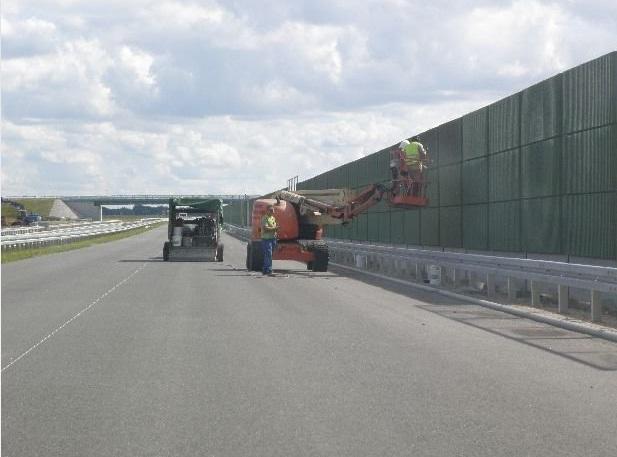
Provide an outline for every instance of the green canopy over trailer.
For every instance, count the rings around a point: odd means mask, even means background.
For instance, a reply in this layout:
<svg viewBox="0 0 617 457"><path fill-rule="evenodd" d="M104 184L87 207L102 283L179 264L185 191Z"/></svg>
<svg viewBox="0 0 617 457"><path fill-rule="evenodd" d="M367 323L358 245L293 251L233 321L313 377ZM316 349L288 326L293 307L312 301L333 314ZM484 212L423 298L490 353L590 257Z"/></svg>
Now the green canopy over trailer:
<svg viewBox="0 0 617 457"><path fill-rule="evenodd" d="M224 247L220 240L223 221L223 202L219 199L206 199L172 198L169 202L168 239L163 245L163 260L168 261L223 261L223 253Z"/></svg>

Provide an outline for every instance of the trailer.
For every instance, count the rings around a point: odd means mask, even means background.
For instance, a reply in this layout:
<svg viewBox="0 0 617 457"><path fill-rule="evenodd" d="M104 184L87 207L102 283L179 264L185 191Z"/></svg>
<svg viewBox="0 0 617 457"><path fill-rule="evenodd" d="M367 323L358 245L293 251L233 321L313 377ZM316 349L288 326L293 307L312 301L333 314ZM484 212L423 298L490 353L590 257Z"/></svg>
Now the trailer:
<svg viewBox="0 0 617 457"><path fill-rule="evenodd" d="M212 261L223 262L224 246L221 241L221 230L223 223L223 202L219 199L213 199L201 200L181 198L172 198L169 202L168 239L163 245L163 261Z"/></svg>

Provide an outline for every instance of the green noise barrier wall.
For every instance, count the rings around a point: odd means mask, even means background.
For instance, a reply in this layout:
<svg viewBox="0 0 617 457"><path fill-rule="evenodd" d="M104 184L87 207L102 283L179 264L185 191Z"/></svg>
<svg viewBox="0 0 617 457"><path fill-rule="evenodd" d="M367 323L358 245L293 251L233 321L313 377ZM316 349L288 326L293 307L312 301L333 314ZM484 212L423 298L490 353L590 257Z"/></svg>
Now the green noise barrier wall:
<svg viewBox="0 0 617 457"><path fill-rule="evenodd" d="M617 52L613 52L564 72L490 105L419 134L433 161L427 173L429 206L421 209L400 210L381 203L346 226L328 226L325 233L330 238L482 252L617 260ZM373 183L386 183L390 180L389 156L392 146L299 183L298 189L350 188L359 190ZM251 200L232 200L224 209L225 220L236 225L249 226Z"/></svg>
<svg viewBox="0 0 617 457"><path fill-rule="evenodd" d="M617 51L564 72L481 109L419 134L431 157L432 165L428 172L430 205L426 208L410 210L395 209L381 203L345 227L328 227L325 234L332 238L430 247L457 248L464 250L549 255L617 260ZM359 189L370 184L389 181L389 153L395 145L299 183L298 189L350 188ZM247 218L226 210L226 218Z"/></svg>

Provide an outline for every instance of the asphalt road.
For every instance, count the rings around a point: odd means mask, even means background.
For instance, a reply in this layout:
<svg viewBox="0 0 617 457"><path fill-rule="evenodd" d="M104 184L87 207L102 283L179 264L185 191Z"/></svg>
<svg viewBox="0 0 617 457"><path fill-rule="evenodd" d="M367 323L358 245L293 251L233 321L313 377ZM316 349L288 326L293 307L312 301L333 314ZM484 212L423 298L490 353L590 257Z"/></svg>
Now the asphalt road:
<svg viewBox="0 0 617 457"><path fill-rule="evenodd" d="M244 244L227 236L224 263L167 263L160 260L164 228L143 235L66 253L2 265L2 456L231 456L617 456L617 344L558 329L433 294L340 273L312 273L293 262L274 263L281 276L271 278L244 271Z"/></svg>

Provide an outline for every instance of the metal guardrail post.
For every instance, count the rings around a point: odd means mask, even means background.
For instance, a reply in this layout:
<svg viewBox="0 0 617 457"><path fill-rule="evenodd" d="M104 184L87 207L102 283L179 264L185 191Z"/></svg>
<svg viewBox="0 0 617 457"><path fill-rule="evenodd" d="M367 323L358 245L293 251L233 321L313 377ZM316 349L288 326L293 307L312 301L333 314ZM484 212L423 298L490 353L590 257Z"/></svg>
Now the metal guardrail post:
<svg viewBox="0 0 617 457"><path fill-rule="evenodd" d="M455 267L454 266L452 273L452 285L455 289L460 281L459 275L460 271Z"/></svg>
<svg viewBox="0 0 617 457"><path fill-rule="evenodd" d="M515 278L509 277L507 279L507 291L508 301L512 302L516 300L517 293L516 282Z"/></svg>
<svg viewBox="0 0 617 457"><path fill-rule="evenodd" d="M494 273L488 273L486 277L487 291L487 297L492 298L496 296L496 292L495 275Z"/></svg>
<svg viewBox="0 0 617 457"><path fill-rule="evenodd" d="M596 290L591 290L591 318L592 322L600 322L602 314L602 305L600 299L600 292Z"/></svg>
<svg viewBox="0 0 617 457"><path fill-rule="evenodd" d="M540 303L540 294L539 285L538 281L534 280L530 280L531 286L530 284L531 292L531 305L534 306L538 306Z"/></svg>
<svg viewBox="0 0 617 457"><path fill-rule="evenodd" d="M566 313L569 308L569 287L565 285L558 285L558 313Z"/></svg>

